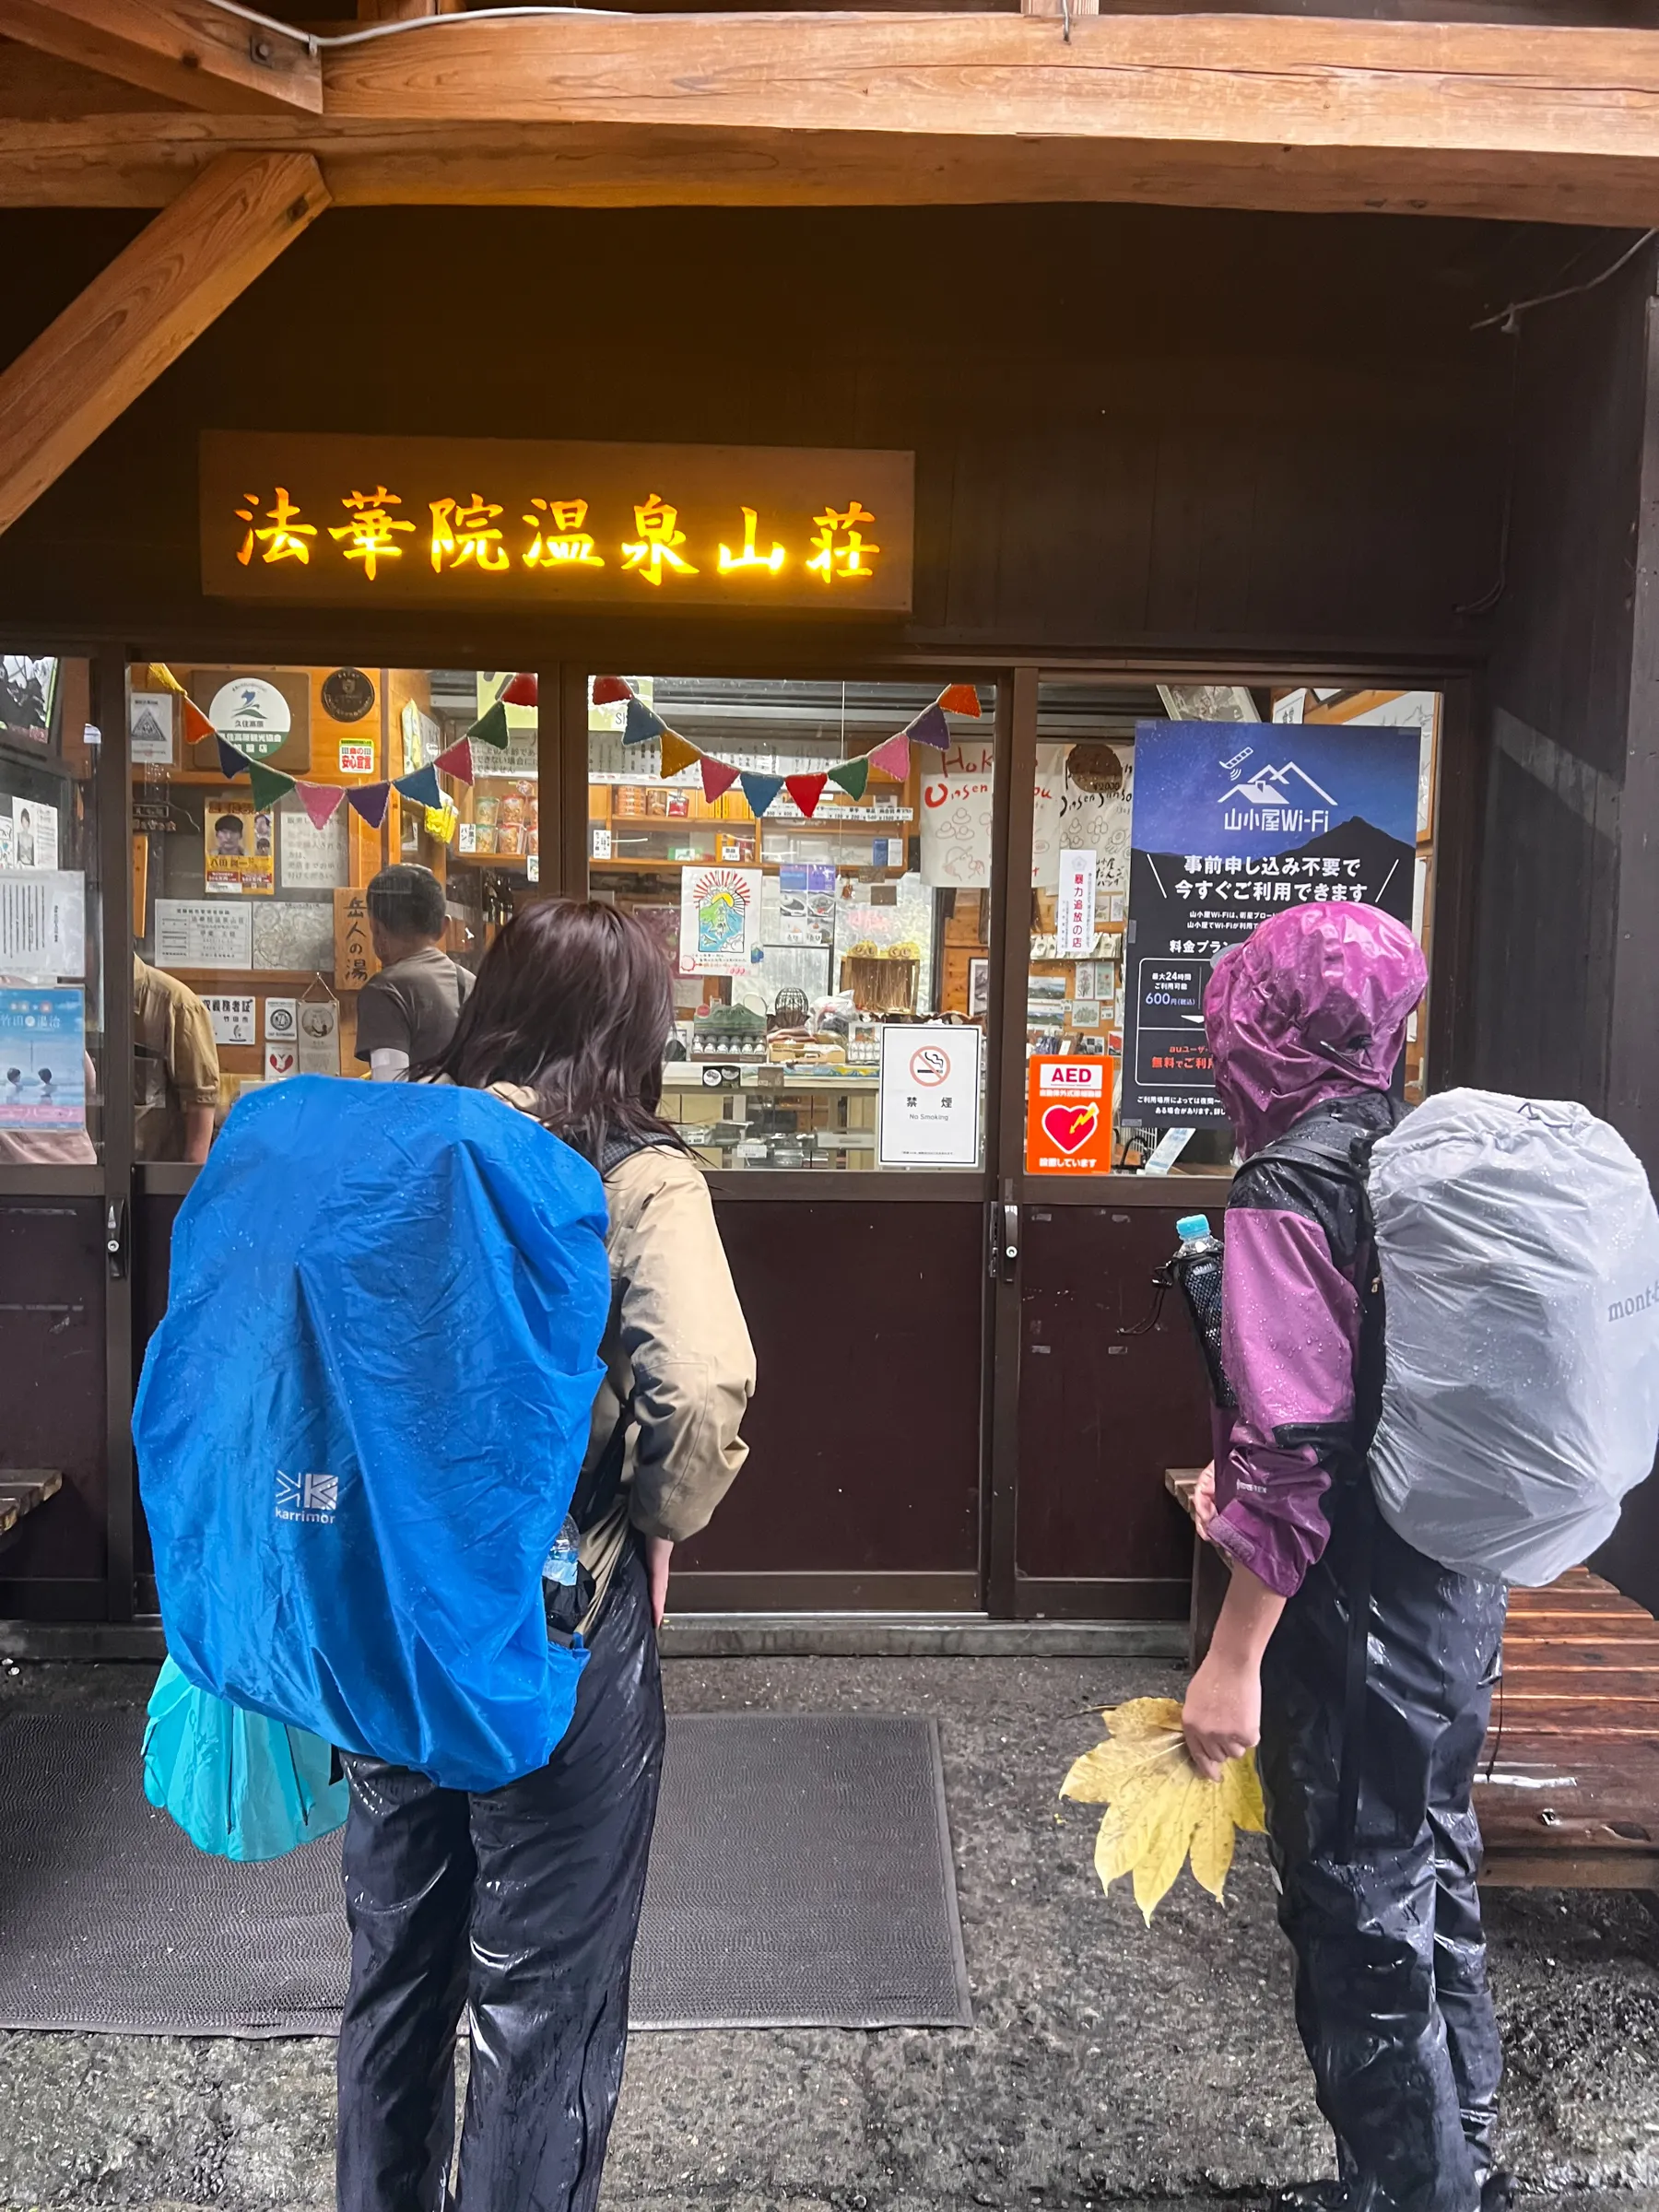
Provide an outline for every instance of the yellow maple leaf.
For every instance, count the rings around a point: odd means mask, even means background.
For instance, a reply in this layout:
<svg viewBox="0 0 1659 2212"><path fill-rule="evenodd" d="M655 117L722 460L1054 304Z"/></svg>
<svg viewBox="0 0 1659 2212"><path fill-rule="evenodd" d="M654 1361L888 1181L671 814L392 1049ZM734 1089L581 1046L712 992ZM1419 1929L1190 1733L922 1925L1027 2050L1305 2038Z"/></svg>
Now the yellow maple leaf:
<svg viewBox="0 0 1659 2212"><path fill-rule="evenodd" d="M1096 1841L1095 1866L1105 1889L1123 1874L1131 1874L1135 1900L1147 1922L1190 1855L1194 1878L1220 1902L1233 1857L1235 1829L1261 1833L1265 1823L1254 1759L1248 1756L1228 1762L1217 1782L1206 1781L1192 1764L1182 1730L1180 1703L1169 1699L1137 1699L1101 1714L1109 1732L1106 1740L1075 1761L1062 1786L1062 1795L1108 1806Z"/></svg>

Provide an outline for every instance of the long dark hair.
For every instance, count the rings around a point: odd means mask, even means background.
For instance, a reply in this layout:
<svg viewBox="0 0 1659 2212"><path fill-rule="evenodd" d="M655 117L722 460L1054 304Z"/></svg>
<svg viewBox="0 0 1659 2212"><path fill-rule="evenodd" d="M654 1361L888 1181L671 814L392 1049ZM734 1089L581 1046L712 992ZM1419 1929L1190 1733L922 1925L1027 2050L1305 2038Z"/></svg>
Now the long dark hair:
<svg viewBox="0 0 1659 2212"><path fill-rule="evenodd" d="M488 951L448 1049L418 1072L474 1088L502 1082L527 1088L536 1096L538 1117L595 1163L611 1137L679 1141L659 1114L663 1053L674 1022L670 976L661 942L645 925L605 902L553 899L530 905L504 928Z"/></svg>

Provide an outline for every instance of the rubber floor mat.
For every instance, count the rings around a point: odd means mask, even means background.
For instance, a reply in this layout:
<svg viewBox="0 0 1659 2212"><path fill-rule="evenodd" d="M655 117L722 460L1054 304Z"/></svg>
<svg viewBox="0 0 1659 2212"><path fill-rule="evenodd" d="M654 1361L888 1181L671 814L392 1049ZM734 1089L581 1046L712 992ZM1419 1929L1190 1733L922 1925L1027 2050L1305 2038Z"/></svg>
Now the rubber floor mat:
<svg viewBox="0 0 1659 2212"><path fill-rule="evenodd" d="M931 1721L875 1715L674 1715L632 1985L631 2028L969 2026L971 2021L935 1728ZM336 1836L263 1865L240 1866L202 1854L141 1794L139 1711L65 1709L0 1721L0 1804L8 1808L0 1862L0 2029L260 2037L336 2033L347 1958Z"/></svg>

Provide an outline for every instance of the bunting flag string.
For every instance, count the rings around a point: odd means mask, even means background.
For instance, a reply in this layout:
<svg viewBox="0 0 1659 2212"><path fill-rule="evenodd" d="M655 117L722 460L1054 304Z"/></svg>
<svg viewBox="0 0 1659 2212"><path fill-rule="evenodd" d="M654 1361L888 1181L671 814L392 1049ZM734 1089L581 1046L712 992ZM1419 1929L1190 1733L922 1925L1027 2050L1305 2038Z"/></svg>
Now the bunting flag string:
<svg viewBox="0 0 1659 2212"><path fill-rule="evenodd" d="M947 716L982 717L978 689L971 684L951 684L903 727L868 750L823 771L785 775L746 770L711 755L677 733L618 676L595 677L591 693L594 705L624 705L623 745L659 744L661 774L669 779L696 764L705 799L712 803L738 784L755 818L764 816L784 789L804 818L812 818L830 783L855 803L864 799L872 771L901 782L908 775L912 745L944 754L953 743ZM332 820L343 799L371 830L382 826L393 790L413 804L436 811L443 805L439 771L471 785L477 771L474 746L506 750L511 743L506 705L533 706L537 702L537 678L532 671L516 673L495 701L463 735L430 762L400 778L351 786L316 784L291 777L249 756L215 730L166 665L150 663L146 670L151 684L182 698L186 732L194 743L214 737L224 778L249 777L255 805L265 809L297 790L311 821L321 830Z"/></svg>

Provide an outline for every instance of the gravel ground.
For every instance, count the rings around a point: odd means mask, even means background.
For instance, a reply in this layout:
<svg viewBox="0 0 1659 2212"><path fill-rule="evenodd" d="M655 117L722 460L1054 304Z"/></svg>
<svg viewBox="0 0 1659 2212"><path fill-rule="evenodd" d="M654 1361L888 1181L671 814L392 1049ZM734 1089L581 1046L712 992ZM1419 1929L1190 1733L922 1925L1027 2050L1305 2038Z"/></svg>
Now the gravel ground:
<svg viewBox="0 0 1659 2212"><path fill-rule="evenodd" d="M634 2039L605 2194L609 2206L908 2212L924 2206L1192 2206L1329 2170L1326 2142L1290 2023L1288 1969L1260 1844L1245 1844L1222 1912L1183 1877L1148 1931L1123 1886L1103 1897L1089 1867L1094 1816L1054 1796L1067 1762L1099 1735L1092 1710L1135 1694L1179 1694L1181 1670L1156 1661L954 1660L673 1661L665 1671L674 1709L860 1710L927 1713L939 1719L976 2022L971 2031L784 2031L642 2035ZM0 2206L221 2206L225 2212L320 2212L332 2203L332 2044L316 2041L265 2042L24 2034L0 2040ZM1494 1975L1509 2053L1504 2151L1541 2209L1559 2198L1576 2212L1659 2212L1659 1919L1630 1894L1494 1893L1488 1901ZM0 1706L142 1701L149 1669L28 1665L0 1672Z"/></svg>

